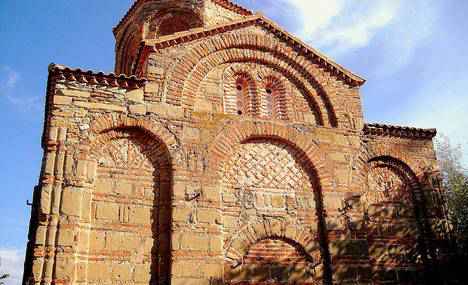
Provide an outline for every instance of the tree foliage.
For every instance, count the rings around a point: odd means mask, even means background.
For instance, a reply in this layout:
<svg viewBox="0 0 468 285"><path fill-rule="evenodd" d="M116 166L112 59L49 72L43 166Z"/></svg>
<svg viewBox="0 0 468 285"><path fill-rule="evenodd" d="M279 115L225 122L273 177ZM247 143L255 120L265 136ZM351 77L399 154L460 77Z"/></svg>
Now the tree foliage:
<svg viewBox="0 0 468 285"><path fill-rule="evenodd" d="M4 281L6 279L9 277L9 274L2 274L4 275L0 275L0 285L4 285L5 284Z"/></svg>
<svg viewBox="0 0 468 285"><path fill-rule="evenodd" d="M449 139L444 136L440 136L436 142L436 148L442 179L442 186L444 187L447 199L449 217L452 229L453 238L456 244L457 254L468 258L468 179L467 170L462 167L462 151L461 147L452 145Z"/></svg>

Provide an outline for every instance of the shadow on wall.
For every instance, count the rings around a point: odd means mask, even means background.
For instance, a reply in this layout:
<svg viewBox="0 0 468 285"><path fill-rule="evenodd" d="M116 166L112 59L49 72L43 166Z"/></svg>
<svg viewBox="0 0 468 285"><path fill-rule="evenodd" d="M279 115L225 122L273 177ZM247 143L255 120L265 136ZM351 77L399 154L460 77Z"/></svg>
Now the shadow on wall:
<svg viewBox="0 0 468 285"><path fill-rule="evenodd" d="M377 193L381 196L374 200L364 195L351 195L343 201L342 208L338 209L339 214L337 224L328 224L333 270L333 284L370 284L416 285L467 284L460 270L466 270L466 261L454 256L454 250L449 241L450 235L444 219L446 214L445 204L437 175L429 170L418 178L419 183L415 184L405 179L403 184L386 184L393 193ZM238 270L226 270L232 273L223 279L212 279L210 285L230 284L246 285L329 284L325 281L314 279L314 273L302 259L287 259L283 262L271 258L259 256L257 251L257 260L251 260L248 252ZM227 282L223 280L239 280Z"/></svg>
<svg viewBox="0 0 468 285"><path fill-rule="evenodd" d="M292 284L315 285L322 284L322 281L314 281L315 272L313 272L313 268L310 268L301 261L295 260L297 261L292 261L288 264L281 262L271 262L267 263L259 262L256 264L245 265L241 270L231 272L228 278L236 281L231 281L227 282L220 279L211 279L209 285L224 285L228 284L237 285L248 285L252 284L259 285L277 285Z"/></svg>

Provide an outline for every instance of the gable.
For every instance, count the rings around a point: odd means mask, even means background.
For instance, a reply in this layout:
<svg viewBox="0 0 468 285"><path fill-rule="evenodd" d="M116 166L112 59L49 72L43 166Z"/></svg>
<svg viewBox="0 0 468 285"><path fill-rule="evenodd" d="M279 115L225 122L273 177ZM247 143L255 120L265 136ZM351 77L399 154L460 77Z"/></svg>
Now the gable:
<svg viewBox="0 0 468 285"><path fill-rule="evenodd" d="M364 79L355 74L336 63L326 56L317 50L309 46L302 41L284 30L272 21L261 15L253 15L237 21L206 28L194 29L154 40L150 40L144 41L140 50L139 59L134 71L136 72L140 66L139 65L148 53L154 50L158 50L189 43L200 40L207 37L219 34L238 30L244 28L255 26L263 29L270 35L275 37L285 45L288 49L287 53L293 53L298 57L302 57L306 60L316 63L339 79L342 80L351 86L360 86L366 83Z"/></svg>

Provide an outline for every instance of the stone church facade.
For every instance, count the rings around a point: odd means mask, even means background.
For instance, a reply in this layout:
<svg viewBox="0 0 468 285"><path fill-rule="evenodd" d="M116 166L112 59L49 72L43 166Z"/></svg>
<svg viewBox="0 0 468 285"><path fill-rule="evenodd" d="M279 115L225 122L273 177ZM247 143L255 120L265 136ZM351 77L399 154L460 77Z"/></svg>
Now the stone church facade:
<svg viewBox="0 0 468 285"><path fill-rule="evenodd" d="M365 81L291 35L269 19L226 0L137 0L114 30L116 41L116 61L115 74L81 70L53 64L49 68L44 132L42 140L44 155L39 184L35 190L23 284L400 284L423 284L428 272L444 254L446 221L432 140L436 130L364 123L360 90Z"/></svg>

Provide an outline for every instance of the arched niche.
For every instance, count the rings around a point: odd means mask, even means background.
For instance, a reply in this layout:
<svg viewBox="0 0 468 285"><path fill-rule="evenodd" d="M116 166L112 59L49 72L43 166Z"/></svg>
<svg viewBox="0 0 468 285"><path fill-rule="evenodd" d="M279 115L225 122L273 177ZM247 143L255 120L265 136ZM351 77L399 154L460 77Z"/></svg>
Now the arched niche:
<svg viewBox="0 0 468 285"><path fill-rule="evenodd" d="M104 118L95 122L91 130L100 130L93 141L88 158L96 164L96 171L90 203L89 246L87 253L88 272L92 268L100 268L110 273L114 281L135 283L162 284L169 282L171 267L171 220L172 170L170 153L167 145L160 137L153 135L150 130L137 126L125 126ZM102 283L108 276L88 273L88 283Z"/></svg>
<svg viewBox="0 0 468 285"><path fill-rule="evenodd" d="M369 259L374 272L373 279L382 281L391 276L395 282L412 284L421 276L427 261L427 246L425 242L427 233L424 214L424 203L421 197L419 182L415 174L404 162L389 156L379 156L369 160L367 164L367 173L366 190L362 193L361 202L363 213L363 219L367 233L369 248Z"/></svg>
<svg viewBox="0 0 468 285"><path fill-rule="evenodd" d="M285 267L283 271L277 278L301 283L314 284L330 277L330 261L327 242L325 219L320 183L311 162L304 159L304 153L290 144L287 140L269 137L250 137L233 147L227 160L221 166L219 170L221 188L224 228L226 281L231 282L242 280L246 284L254 284L267 276L258 275L260 271L251 271L255 268L266 268L260 260L268 258L268 242L272 247L281 248L302 264L297 267ZM271 262L281 264L285 260L278 259ZM258 253L256 262L253 258L254 252ZM275 265L267 270L279 267ZM304 268L308 269L304 275Z"/></svg>
<svg viewBox="0 0 468 285"><path fill-rule="evenodd" d="M185 9L169 8L171 9L164 9L148 19L145 24L145 39L155 39L164 36L173 34L178 32L187 31L194 28L203 27L203 21L200 15L193 10Z"/></svg>

